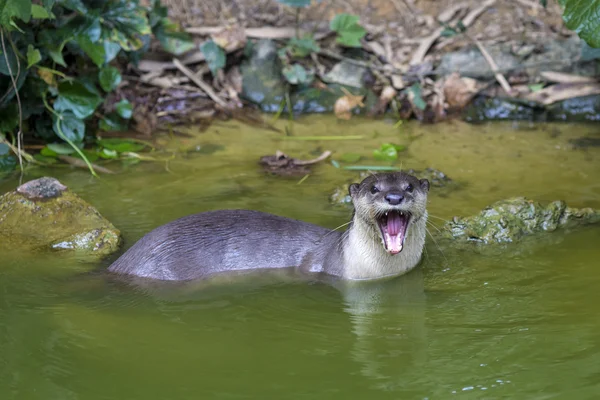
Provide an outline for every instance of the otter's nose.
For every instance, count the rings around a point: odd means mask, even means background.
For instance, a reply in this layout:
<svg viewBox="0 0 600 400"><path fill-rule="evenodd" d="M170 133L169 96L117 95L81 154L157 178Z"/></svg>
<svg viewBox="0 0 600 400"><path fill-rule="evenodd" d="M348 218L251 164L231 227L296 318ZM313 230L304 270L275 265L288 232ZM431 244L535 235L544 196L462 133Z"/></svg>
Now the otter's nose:
<svg viewBox="0 0 600 400"><path fill-rule="evenodd" d="M397 205L401 203L404 197L403 195L395 193L388 193L387 195L386 193L385 200L391 205Z"/></svg>

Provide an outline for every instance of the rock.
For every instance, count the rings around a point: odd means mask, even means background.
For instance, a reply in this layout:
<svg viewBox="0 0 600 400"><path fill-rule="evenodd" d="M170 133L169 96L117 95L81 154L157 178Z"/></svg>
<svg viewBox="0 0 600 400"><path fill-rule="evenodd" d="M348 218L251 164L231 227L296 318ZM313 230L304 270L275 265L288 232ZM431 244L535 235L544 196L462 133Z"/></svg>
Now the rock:
<svg viewBox="0 0 600 400"><path fill-rule="evenodd" d="M268 112L277 112L284 98L286 89L286 83L281 72L282 66L277 54L277 47L274 41L270 40L259 40L254 44L250 58L241 65L242 83L242 97L260 106L263 111Z"/></svg>
<svg viewBox="0 0 600 400"><path fill-rule="evenodd" d="M526 121L539 122L547 120L547 114L545 108L534 103L528 103L522 100L511 98L492 98L481 95L475 98L463 111L463 117L465 121L474 123L497 120L522 121Z"/></svg>
<svg viewBox="0 0 600 400"><path fill-rule="evenodd" d="M121 242L120 232L94 208L83 200L54 178L44 177L23 184L14 191L0 196L0 250L5 249L27 251L49 249L74 250L81 254L102 256L112 253L117 250Z"/></svg>
<svg viewBox="0 0 600 400"><path fill-rule="evenodd" d="M360 88L349 87L335 84L329 84L327 88L322 89L311 87L299 90L290 96L290 100L293 105L293 111L297 113L328 113L333 112L334 105L338 98L346 95L342 90L342 86L354 95L364 96L363 102L365 106L364 108L357 107L354 112L356 114L365 114L377 104L378 98L373 91L364 87Z"/></svg>
<svg viewBox="0 0 600 400"><path fill-rule="evenodd" d="M455 182L442 172L432 168L427 168L424 170L416 170L412 169L404 171L421 179L428 179L430 183L431 187L440 188L457 188L458 186ZM366 178L371 173L364 171L357 176L357 178L347 182L346 184L338 186L330 196L331 203L336 204L351 204L351 199L348 190L349 185L355 182L359 182Z"/></svg>
<svg viewBox="0 0 600 400"><path fill-rule="evenodd" d="M481 79L492 78L494 74L489 65L479 50L475 46L467 49L449 53L442 56L441 62L436 71L439 75L448 75L454 72L458 72L462 76ZM498 66L501 71L513 69L518 67L520 63L519 58L510 53L510 47L504 44L500 44L486 48Z"/></svg>
<svg viewBox="0 0 600 400"><path fill-rule="evenodd" d="M596 61L590 59L585 55L593 54L585 49L590 47L575 34L569 38L564 40L547 40L537 46L536 51L532 53L522 61L523 67L529 76L537 76L542 71L548 71L567 72L578 75L589 76L594 76L597 74L596 69Z"/></svg>
<svg viewBox="0 0 600 400"><path fill-rule="evenodd" d="M514 98L491 98L480 94L463 111L463 117L466 121L475 123L480 122L496 120L541 122L589 122L600 121L600 95L594 95L572 98L546 106L536 103Z"/></svg>
<svg viewBox="0 0 600 400"><path fill-rule="evenodd" d="M544 207L540 203L520 197L500 201L488 206L478 215L461 218L457 217L446 223L442 229L442 233L444 237L464 242L472 242L482 244L507 243L516 242L527 236L543 232L551 232L564 227L572 227L600 222L600 211L589 208L579 209L570 208L562 201L555 201Z"/></svg>
<svg viewBox="0 0 600 400"><path fill-rule="evenodd" d="M548 121L588 122L595 122L600 121L600 95L589 95L591 96L586 96L568 99L551 105L547 108L548 112Z"/></svg>
<svg viewBox="0 0 600 400"><path fill-rule="evenodd" d="M347 61L341 61L333 66L333 67L323 78L325 82L331 83L335 83L356 88L361 88L364 86L363 81L363 77L367 71L367 68L353 64Z"/></svg>

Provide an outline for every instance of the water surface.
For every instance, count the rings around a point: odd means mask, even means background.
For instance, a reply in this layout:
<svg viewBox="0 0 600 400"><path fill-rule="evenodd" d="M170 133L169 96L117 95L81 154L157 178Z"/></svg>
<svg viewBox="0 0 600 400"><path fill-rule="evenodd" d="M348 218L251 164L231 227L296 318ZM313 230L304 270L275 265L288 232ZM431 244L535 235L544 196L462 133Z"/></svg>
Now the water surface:
<svg viewBox="0 0 600 400"><path fill-rule="evenodd" d="M35 256L12 251L0 260L0 399L233 399L256 398L297 399L429 399L460 398L594 399L600 392L600 315L597 310L600 281L600 229L591 227L572 232L561 232L521 245L508 246L501 252L454 251L445 247L442 254L430 239L422 266L409 274L391 281L338 289L319 283L287 283L213 288L208 292L170 288L159 293L139 290L100 277L80 275L91 266L62 255ZM520 195L543 201L562 199L574 207L600 207L599 148L573 149L569 140L596 133L597 128L583 125L467 125L456 122L431 126L406 124L399 130L386 121L353 120L347 123L320 116L300 119L293 127L293 135L365 135L365 141L311 142L284 140L281 134L222 121L195 137L164 139L173 150L192 150L165 165L160 163L139 164L118 175L94 179L81 169L28 170L25 180L51 173L92 203L123 232L127 247L154 227L186 214L220 208L250 208L293 217L334 228L347 221L350 210L329 205L328 197L333 187L356 174L323 164L304 181L265 176L256 164L259 157L279 149L295 157L311 158L325 149L363 154L365 164L373 164L370 153L386 141L410 145L398 164L405 168L437 167L462 185L457 191L431 190L429 212L440 218L471 214L499 199ZM0 181L0 193L16 187L17 180ZM102 270L109 260L91 267Z"/></svg>

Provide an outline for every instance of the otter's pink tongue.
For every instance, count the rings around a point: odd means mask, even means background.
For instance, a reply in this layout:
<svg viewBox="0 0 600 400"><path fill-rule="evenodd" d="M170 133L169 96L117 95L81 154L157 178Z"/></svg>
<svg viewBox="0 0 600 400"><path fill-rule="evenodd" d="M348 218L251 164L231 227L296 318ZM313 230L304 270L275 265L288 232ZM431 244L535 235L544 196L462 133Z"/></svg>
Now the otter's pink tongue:
<svg viewBox="0 0 600 400"><path fill-rule="evenodd" d="M387 219L387 229L384 229L384 238L388 252L392 254L396 254L401 252L406 231L408 220L407 215L401 215L397 212L389 212Z"/></svg>

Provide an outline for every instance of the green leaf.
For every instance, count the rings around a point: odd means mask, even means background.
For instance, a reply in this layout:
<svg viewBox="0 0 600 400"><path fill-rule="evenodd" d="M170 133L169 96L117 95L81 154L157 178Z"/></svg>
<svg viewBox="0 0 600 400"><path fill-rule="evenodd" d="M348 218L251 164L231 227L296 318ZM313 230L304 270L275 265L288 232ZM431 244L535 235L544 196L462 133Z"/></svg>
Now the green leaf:
<svg viewBox="0 0 600 400"><path fill-rule="evenodd" d="M11 153L10 147L4 143L0 143L0 172L6 172L14 170L17 164L17 159Z"/></svg>
<svg viewBox="0 0 600 400"><path fill-rule="evenodd" d="M31 0L0 0L0 27L9 31L13 28L17 28L12 19L17 18L26 23L30 20L31 16L32 6Z"/></svg>
<svg viewBox="0 0 600 400"><path fill-rule="evenodd" d="M200 47L201 52L204 54L207 63L213 75L216 75L217 71L225 66L226 57L224 52L214 41L210 40L203 43Z"/></svg>
<svg viewBox="0 0 600 400"><path fill-rule="evenodd" d="M101 158L108 159L114 159L118 157L118 153L117 151L105 148L100 152L98 154Z"/></svg>
<svg viewBox="0 0 600 400"><path fill-rule="evenodd" d="M195 44L190 35L185 32L181 31L179 26L166 18L162 18L154 30L154 34L161 44L164 50L175 55L181 55L195 48Z"/></svg>
<svg viewBox="0 0 600 400"><path fill-rule="evenodd" d="M118 69L112 66L108 66L103 68L99 72L99 81L100 85L105 92L110 92L114 90L122 81L122 77Z"/></svg>
<svg viewBox="0 0 600 400"><path fill-rule="evenodd" d="M533 92L536 92L544 88L545 84L543 83L539 83L537 84L532 84L527 87Z"/></svg>
<svg viewBox="0 0 600 400"><path fill-rule="evenodd" d="M0 108L0 135L10 132L12 132L18 127L19 119L18 106L16 102L8 104L5 108Z"/></svg>
<svg viewBox="0 0 600 400"><path fill-rule="evenodd" d="M385 143L379 148L381 149L374 150L373 155L375 159L383 161L395 161L398 157L398 152L405 151L405 146L392 144L390 143Z"/></svg>
<svg viewBox="0 0 600 400"><path fill-rule="evenodd" d="M279 3L292 7L300 8L307 7L311 4L311 0L277 0Z"/></svg>
<svg viewBox="0 0 600 400"><path fill-rule="evenodd" d="M79 36L75 39L77 43L80 47L90 58L99 68L105 63L105 49L104 44L100 42L94 43L86 36Z"/></svg>
<svg viewBox="0 0 600 400"><path fill-rule="evenodd" d="M127 100L125 99L120 100L115 106L115 108L120 117L127 119L130 119L132 115L133 107L131 103Z"/></svg>
<svg viewBox="0 0 600 400"><path fill-rule="evenodd" d="M88 11L86 7L81 0L60 0L60 5L64 7L73 11L76 11L83 14L87 13Z"/></svg>
<svg viewBox="0 0 600 400"><path fill-rule="evenodd" d="M302 65L298 64L292 64L294 65L289 65L283 68L282 72L287 81L292 84L305 84L309 83L313 80L314 76L305 69Z"/></svg>
<svg viewBox="0 0 600 400"><path fill-rule="evenodd" d="M53 17L49 11L50 10L45 8L41 6L36 4L32 4L31 13L31 18L34 19L53 19Z"/></svg>
<svg viewBox="0 0 600 400"><path fill-rule="evenodd" d="M29 44L27 52L27 59L28 63L27 68L29 68L34 65L41 61L41 54L39 50L34 48L31 44Z"/></svg>
<svg viewBox="0 0 600 400"><path fill-rule="evenodd" d="M427 106L426 103L423 98L422 95L421 87L419 83L415 83L410 87L407 90L413 94L413 98L412 100L414 105L420 110L425 110L426 106Z"/></svg>
<svg viewBox="0 0 600 400"><path fill-rule="evenodd" d="M128 127L127 121L123 119L116 113L110 113L100 120L99 124L99 128L104 131L110 131L108 132L117 131L127 131Z"/></svg>
<svg viewBox="0 0 600 400"><path fill-rule="evenodd" d="M13 77L17 73L18 69L18 61L16 56L11 46L6 46L6 53L2 53L1 48L0 49L0 74L10 76L12 72Z"/></svg>
<svg viewBox="0 0 600 400"><path fill-rule="evenodd" d="M147 146L128 139L110 138L108 139L101 139L97 141L99 145L106 149L112 150L116 151L120 153L127 152L137 152L142 150Z"/></svg>
<svg viewBox="0 0 600 400"><path fill-rule="evenodd" d="M41 155L45 157L55 157L59 154L58 153L50 148L49 145L46 145L46 147L42 148L40 152ZM74 150L69 146L68 146L70 150L74 152ZM65 146L64 144L60 144L60 146ZM56 145L58 144L53 144Z"/></svg>
<svg viewBox="0 0 600 400"><path fill-rule="evenodd" d="M547 7L547 0L540 0L540 4L545 8Z"/></svg>
<svg viewBox="0 0 600 400"><path fill-rule="evenodd" d="M337 43L347 47L360 47L361 45L360 41L366 34L366 30L358 23L359 17L354 15L346 14L337 14L332 20L329 27L338 34L336 39Z"/></svg>
<svg viewBox="0 0 600 400"><path fill-rule="evenodd" d="M42 163L47 164L55 164L59 161L55 158L49 157L39 154L35 154L34 153L33 158Z"/></svg>
<svg viewBox="0 0 600 400"><path fill-rule="evenodd" d="M46 147L42 149L41 154L47 157L55 157L58 155L69 155L76 152L70 145L63 143L51 143L46 145Z"/></svg>
<svg viewBox="0 0 600 400"><path fill-rule="evenodd" d="M564 6L563 20L568 28L574 31L589 45L596 48L600 47L600 0L562 0L561 2Z"/></svg>
<svg viewBox="0 0 600 400"><path fill-rule="evenodd" d="M295 38L290 39L288 46L290 53L293 57L305 57L314 52L319 52L320 48L317 42L311 37L306 37L301 39Z"/></svg>
<svg viewBox="0 0 600 400"><path fill-rule="evenodd" d="M147 16L147 10L136 1L114 1L110 3L110 7L106 7L104 12L101 16L104 21L104 26L111 27L110 34L110 40L117 43L126 51L134 51L140 49L144 44L141 37L152 33Z"/></svg>
<svg viewBox="0 0 600 400"><path fill-rule="evenodd" d="M66 112L57 116L53 116L54 121L53 128L55 133L62 139L63 135L69 140L75 143L82 143L85 133L85 125L83 121L70 112Z"/></svg>
<svg viewBox="0 0 600 400"><path fill-rule="evenodd" d="M97 107L102 103L102 98L96 90L78 81L71 82L63 82L58 85L58 98L54 104L54 109L60 113L70 111L76 118L84 119L92 115Z"/></svg>

